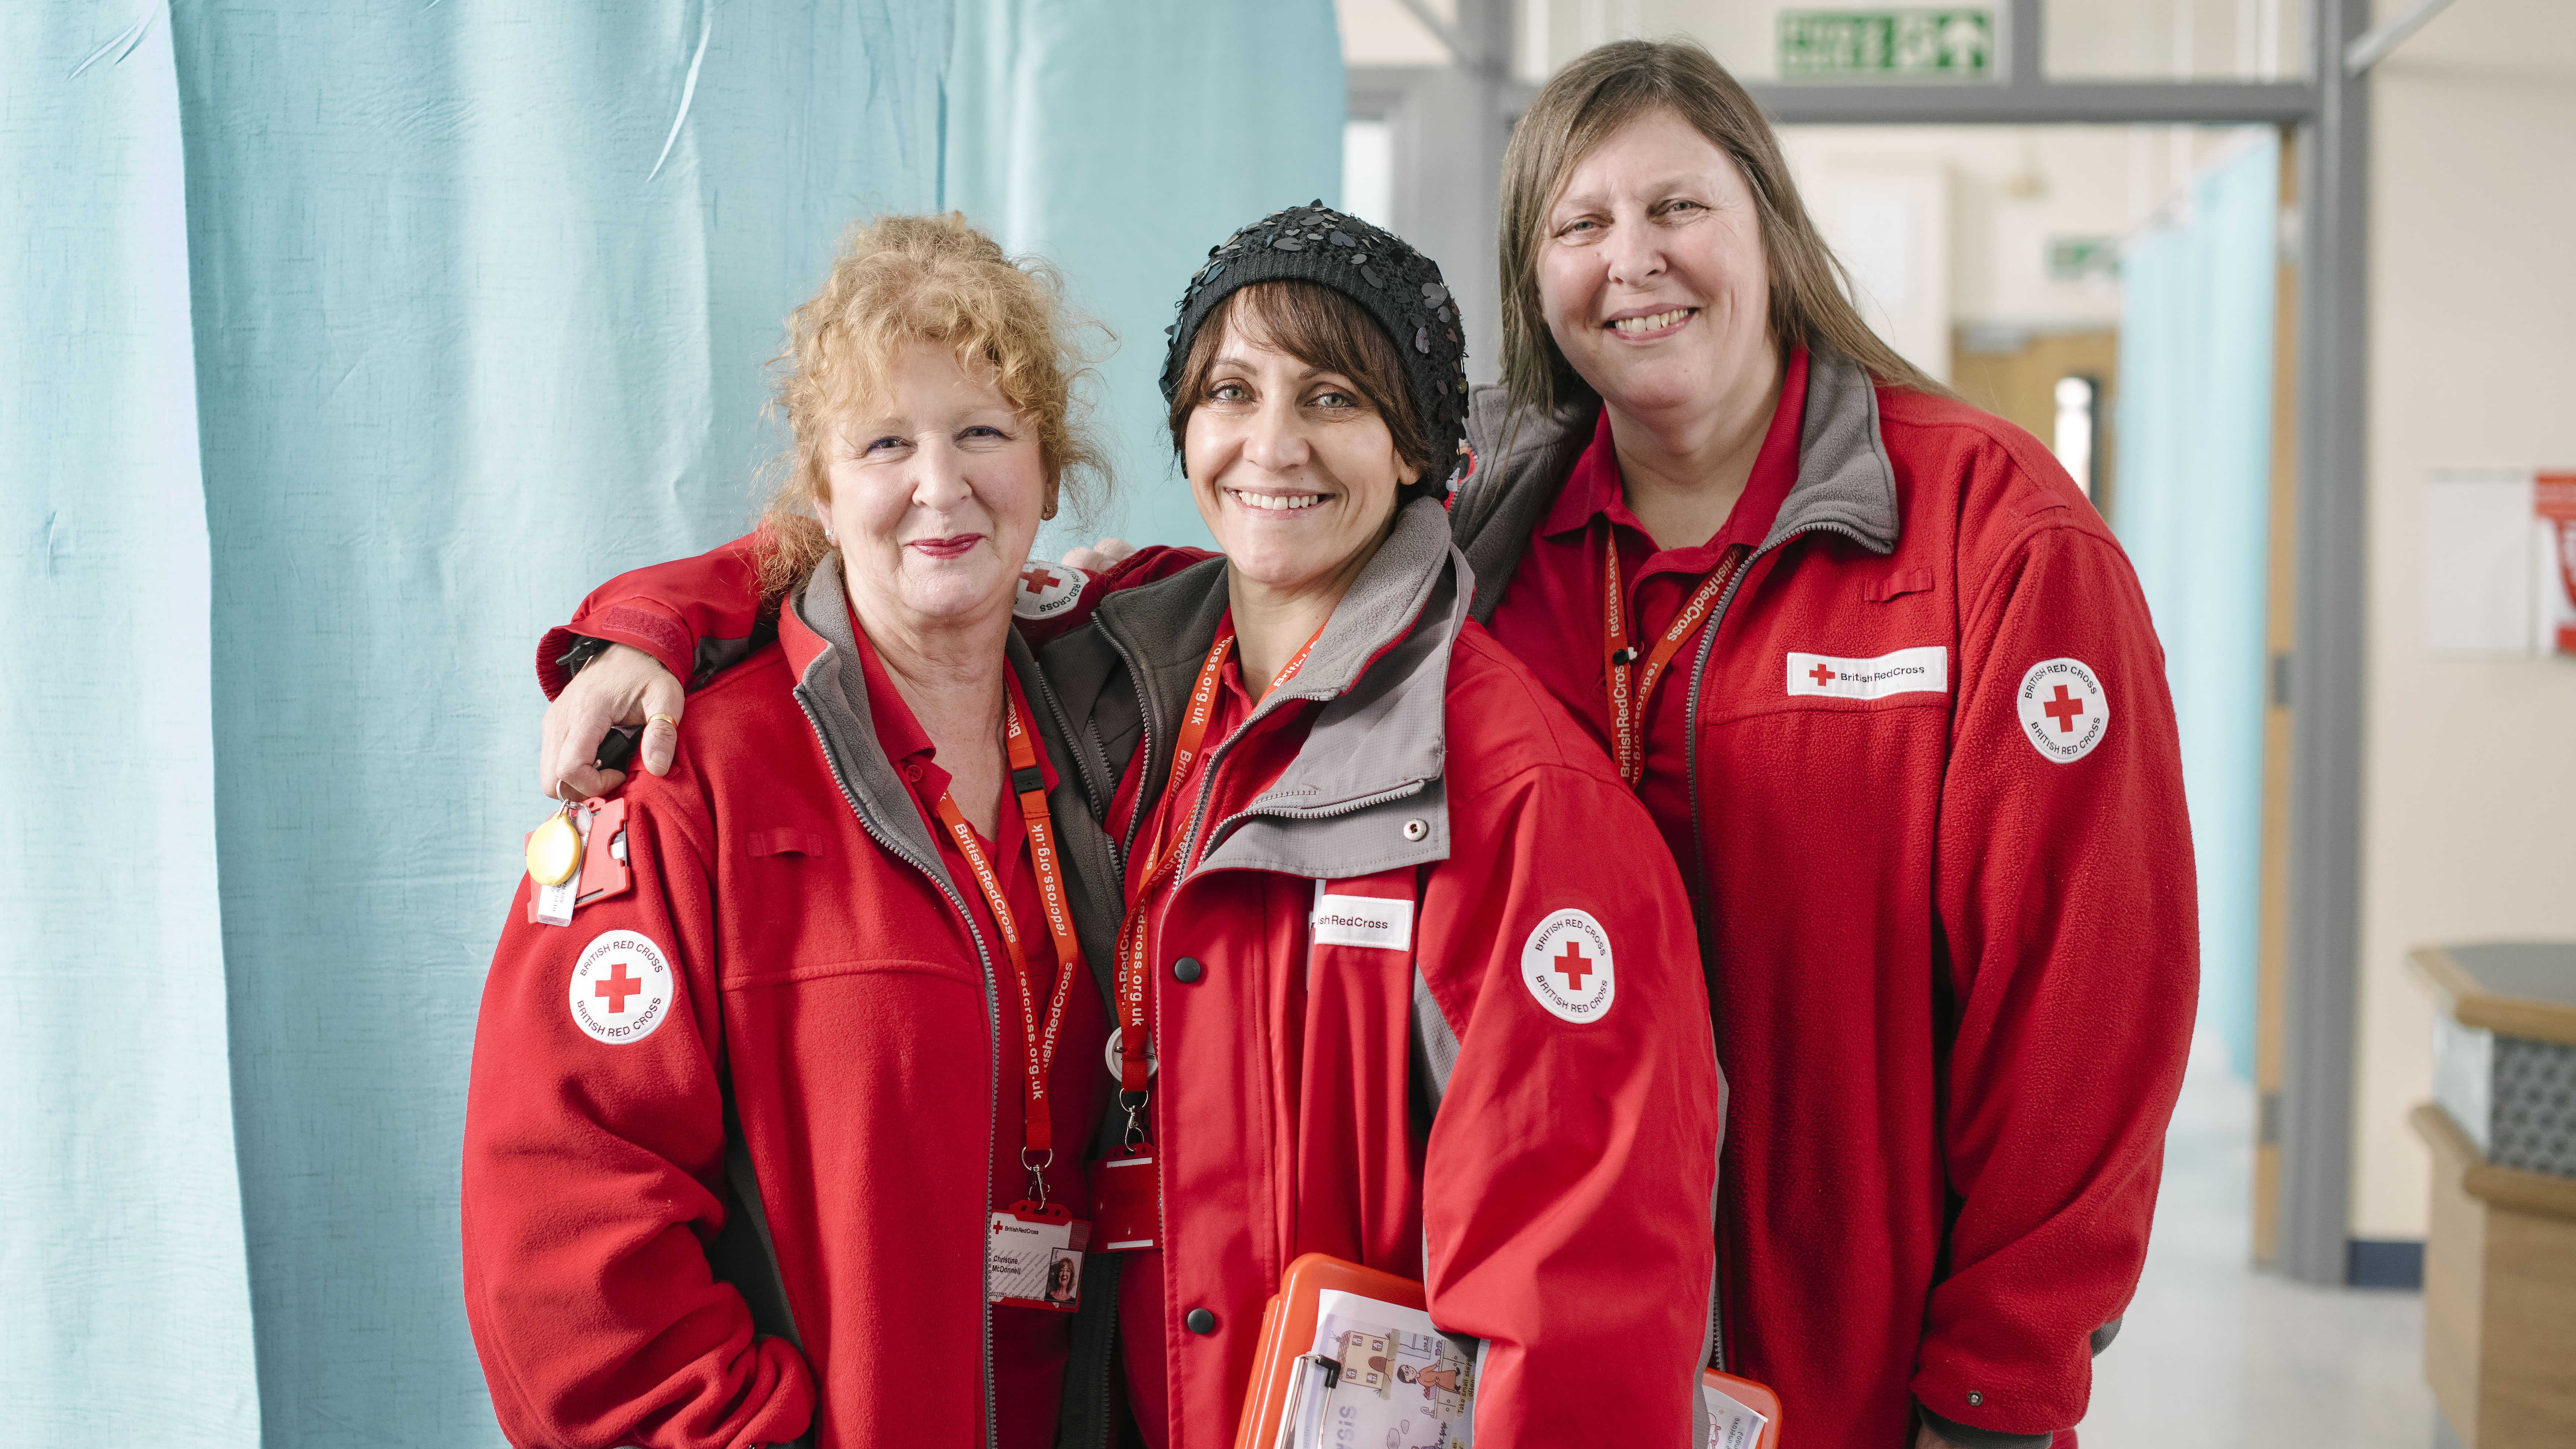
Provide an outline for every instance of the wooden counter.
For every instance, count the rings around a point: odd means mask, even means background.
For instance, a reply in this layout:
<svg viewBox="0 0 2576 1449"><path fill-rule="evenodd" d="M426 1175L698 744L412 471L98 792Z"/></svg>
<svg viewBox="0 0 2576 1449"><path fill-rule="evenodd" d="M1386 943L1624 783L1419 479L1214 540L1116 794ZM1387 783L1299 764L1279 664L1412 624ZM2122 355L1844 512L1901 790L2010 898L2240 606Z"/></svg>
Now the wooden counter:
<svg viewBox="0 0 2576 1449"><path fill-rule="evenodd" d="M2433 1184L2424 1281L2427 1376L2446 1419L2468 1449L2561 1449L2576 1444L2576 1177L2493 1163L2453 1114L2429 1102L2413 1109L2410 1123L2432 1150ZM2410 960L2438 996L2456 1043L2491 1034L2512 1051L2558 1053L2576 1045L2575 947L2534 943L2419 949ZM2491 1097L2483 1087L2465 1095L2484 1105Z"/></svg>

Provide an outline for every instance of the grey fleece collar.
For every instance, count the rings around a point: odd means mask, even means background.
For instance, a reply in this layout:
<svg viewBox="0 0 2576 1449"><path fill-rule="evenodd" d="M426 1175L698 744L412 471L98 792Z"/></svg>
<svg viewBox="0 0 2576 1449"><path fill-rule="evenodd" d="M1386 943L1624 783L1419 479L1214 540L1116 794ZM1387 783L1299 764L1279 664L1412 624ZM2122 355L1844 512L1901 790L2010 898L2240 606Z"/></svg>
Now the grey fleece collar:
<svg viewBox="0 0 2576 1449"><path fill-rule="evenodd" d="M1510 413L1500 387L1481 387L1471 396L1468 431L1478 471L1456 503L1454 522L1459 543L1482 585L1474 606L1475 617L1488 621L1514 573L1531 532L1552 505L1566 477L1594 434L1599 404L1571 404L1549 417ZM1798 475L1764 543L1765 552L1796 533L1820 529L1838 532L1881 555L1894 552L1901 530L1893 470L1885 450L1874 383L1858 363L1833 353L1811 352L1801 429Z"/></svg>
<svg viewBox="0 0 2576 1449"><path fill-rule="evenodd" d="M1445 760L1445 701L1448 659L1472 592L1472 574L1450 543L1446 513L1435 500L1421 499L1402 509L1390 534L1342 600L1297 676L1262 701L1253 719L1295 700L1325 701L1301 751L1273 786L1219 831L1199 870L1249 868L1336 879L1447 858L1447 814L1436 786ZM1161 582L1112 595L1099 606L1098 625L1140 675L1150 713L1148 780L1159 787L1187 689L1227 602L1225 565L1213 561Z"/></svg>
<svg viewBox="0 0 2576 1449"><path fill-rule="evenodd" d="M858 656L837 555L826 557L794 603L798 618L827 646L808 663L795 692L813 719L829 761L864 828L889 849L934 878L952 897L958 894L908 788L887 757L875 731L862 662Z"/></svg>

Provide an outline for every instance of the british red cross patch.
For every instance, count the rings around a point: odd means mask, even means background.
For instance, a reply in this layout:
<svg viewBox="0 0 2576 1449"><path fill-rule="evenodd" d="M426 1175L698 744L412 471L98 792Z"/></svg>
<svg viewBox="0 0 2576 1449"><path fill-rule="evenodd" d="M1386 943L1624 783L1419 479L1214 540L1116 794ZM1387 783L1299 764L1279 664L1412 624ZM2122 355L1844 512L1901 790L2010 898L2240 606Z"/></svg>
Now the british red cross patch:
<svg viewBox="0 0 2576 1449"><path fill-rule="evenodd" d="M1085 577L1079 570L1059 564L1050 564L1031 559L1023 569L1014 594L1013 612L1016 617L1032 620L1051 618L1073 607L1081 596Z"/></svg>
<svg viewBox="0 0 2576 1449"><path fill-rule="evenodd" d="M2015 697L2023 737L2044 757L2056 763L2072 763L2094 750L2106 734L2110 713L2106 692L2094 670L2077 659L2061 657L2036 664L2024 675Z"/></svg>
<svg viewBox="0 0 2576 1449"><path fill-rule="evenodd" d="M632 1044L649 1036L668 1018L674 992L674 978L661 946L638 931L619 929L600 933L583 951L572 972L568 1001L574 1022L587 1036L610 1045Z"/></svg>
<svg viewBox="0 0 2576 1449"><path fill-rule="evenodd" d="M1581 909L1567 908L1550 912L1529 936L1522 955L1521 970L1525 986L1543 1008L1561 1019L1579 1024L1600 1020L1611 1007L1616 992L1613 953L1605 931L1594 917Z"/></svg>

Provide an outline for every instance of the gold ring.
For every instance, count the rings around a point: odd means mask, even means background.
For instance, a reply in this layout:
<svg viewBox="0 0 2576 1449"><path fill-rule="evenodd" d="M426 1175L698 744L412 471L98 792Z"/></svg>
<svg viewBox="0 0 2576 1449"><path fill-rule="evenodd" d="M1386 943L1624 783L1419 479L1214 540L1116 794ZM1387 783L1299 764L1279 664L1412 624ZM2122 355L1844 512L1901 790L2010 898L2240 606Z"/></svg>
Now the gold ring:
<svg viewBox="0 0 2576 1449"><path fill-rule="evenodd" d="M677 718L666 714L657 713L648 715L648 726L654 722L662 722L667 723L676 731L679 722Z"/></svg>

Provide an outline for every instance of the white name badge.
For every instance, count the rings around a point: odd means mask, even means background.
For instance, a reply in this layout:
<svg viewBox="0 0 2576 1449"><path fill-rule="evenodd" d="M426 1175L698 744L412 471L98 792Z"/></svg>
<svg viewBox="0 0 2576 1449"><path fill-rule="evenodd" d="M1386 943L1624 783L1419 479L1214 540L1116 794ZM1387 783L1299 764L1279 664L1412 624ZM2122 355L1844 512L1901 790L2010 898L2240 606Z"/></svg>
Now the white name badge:
<svg viewBox="0 0 2576 1449"><path fill-rule="evenodd" d="M1315 906L1310 918L1312 944L1409 951L1415 903L1409 899L1391 899L1324 893L1319 881Z"/></svg>
<svg viewBox="0 0 2576 1449"><path fill-rule="evenodd" d="M1911 692L1948 693L1947 650L1941 645L1900 650L1871 658L1843 658L1791 651L1786 655L1786 691L1789 696L1817 696L1870 700Z"/></svg>
<svg viewBox="0 0 2576 1449"><path fill-rule="evenodd" d="M987 1244L987 1302L1071 1313L1078 1308L1081 1268L1089 1233L1088 1222L1061 1216L1062 1209L1034 1213L1025 1202L1011 1209L991 1212Z"/></svg>

